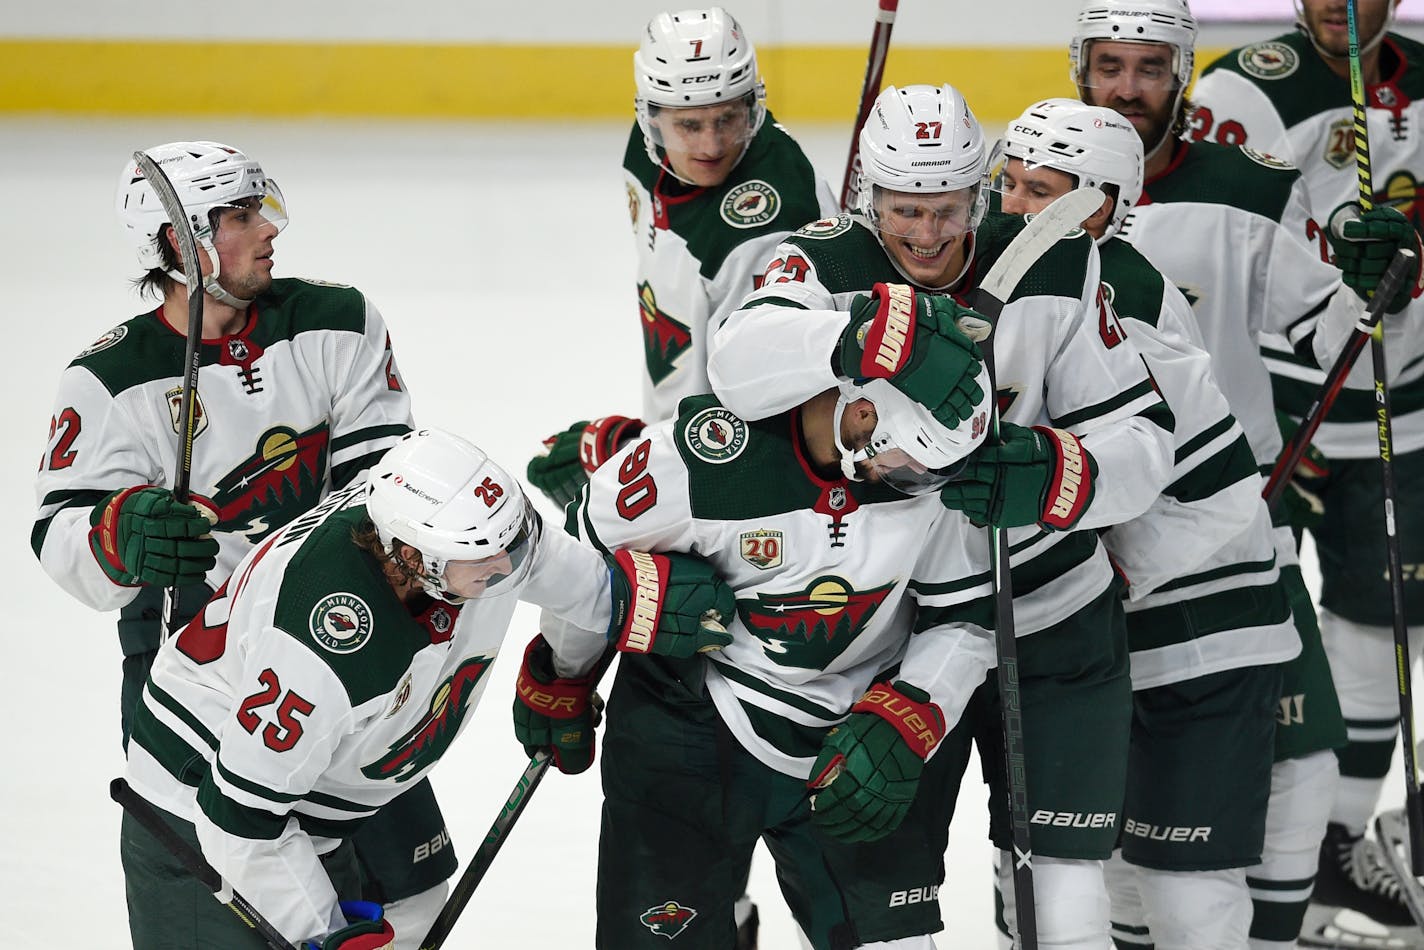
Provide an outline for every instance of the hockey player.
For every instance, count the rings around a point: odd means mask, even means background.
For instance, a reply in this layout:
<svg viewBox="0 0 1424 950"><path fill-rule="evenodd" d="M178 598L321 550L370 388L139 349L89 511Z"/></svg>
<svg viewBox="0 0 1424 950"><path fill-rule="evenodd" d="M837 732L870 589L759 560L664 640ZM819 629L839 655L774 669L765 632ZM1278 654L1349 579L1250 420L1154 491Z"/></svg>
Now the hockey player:
<svg viewBox="0 0 1424 950"><path fill-rule="evenodd" d="M636 283L644 357L642 419L616 415L576 423L546 441L546 453L530 461L527 479L561 507L577 495L589 472L637 434L644 423L674 417L682 397L710 392L705 368L708 333L751 292L772 249L793 229L839 209L796 142L768 113L754 48L736 20L721 7L659 14L648 23L634 58L637 118L624 155L624 174L638 260Z"/></svg>
<svg viewBox="0 0 1424 950"><path fill-rule="evenodd" d="M1282 447L1266 369L1258 354L1260 338L1271 331L1290 339L1303 360L1328 365L1358 318L1360 304L1325 258L1304 182L1291 166L1257 150L1181 141L1187 120L1186 91L1192 75L1196 24L1184 0L1087 0L1069 48L1072 72L1084 102L1113 108L1135 125L1146 150L1144 198L1118 232L1190 296L1220 385L1250 441L1258 464L1268 471ZM1329 800L1337 774L1332 748L1343 740L1343 731L1312 608L1297 561L1294 539L1281 511L1276 512L1277 561L1289 590L1302 653L1286 667L1276 734L1276 755L1262 864L1247 871L1255 906L1251 928L1253 948L1289 946L1299 932Z"/></svg>
<svg viewBox="0 0 1424 950"><path fill-rule="evenodd" d="M466 439L429 428L409 434L374 465L364 483L338 491L248 553L234 574L189 626L161 647L135 718L126 777L136 792L168 813L168 822L201 848L209 863L287 939L318 950L374 950L395 945L392 925L375 914L350 922L337 899L351 892L352 854L342 840L434 765L462 730L478 702L518 600L528 600L629 650L687 656L729 641L720 620L733 612L732 591L696 558L621 553L608 559L557 531L544 533L519 484ZM132 830L126 816L122 849L135 947L262 946L264 942L218 902L143 830Z"/></svg>
<svg viewBox="0 0 1424 950"><path fill-rule="evenodd" d="M1063 98L1036 103L1009 124L1001 145L1003 208L1010 213L1036 212L1075 187L1092 184L1110 196L1083 225L1100 246L1104 290L1129 337L1136 341L1174 413L1177 460L1171 485L1144 515L1106 531L1106 545L1128 583L1127 617L1134 691L1134 716L1121 854L1108 868L1115 921L1141 920L1158 950L1246 948L1252 905L1245 870L1261 860L1281 676L1279 663L1296 655L1301 647L1276 564L1271 524L1251 448L1216 384L1195 317L1182 293L1115 233L1141 194L1143 145L1134 127L1116 112ZM1125 946L1141 938L1141 932L1116 934Z"/></svg>
<svg viewBox="0 0 1424 950"><path fill-rule="evenodd" d="M1382 490L1373 392L1346 389L1313 440L1331 460L1329 477L1320 488L1324 519L1312 529L1323 581L1319 621L1350 739L1338 755L1341 777L1320 855L1310 918L1314 930L1346 907L1394 930L1402 946L1423 947L1424 941L1400 898L1398 880L1383 867L1377 844L1363 835L1377 803L1393 755L1398 720L1391 627L1393 622L1382 527ZM1345 0L1305 0L1296 3L1298 31L1234 50L1207 68L1195 91L1191 135L1198 140L1246 144L1298 165L1316 209L1359 208ZM1424 214L1416 183L1424 174L1424 150L1416 131L1424 116L1424 46L1390 30L1398 0L1358 0L1358 35L1366 97L1375 208L1361 216L1369 235L1385 241L1361 242L1353 224L1345 240L1332 227L1315 238L1328 241L1347 282L1368 293L1396 244L1414 245ZM1424 413L1417 408L1424 386L1419 343L1390 334L1387 350L1392 382L1397 533L1404 565L1424 562ZM1319 371L1304 365L1278 340L1268 340L1265 349L1279 407L1298 418L1308 407L1323 378ZM1386 330L1417 329L1424 312L1418 283L1387 306ZM1413 569L1403 571L1406 619L1417 659L1424 613L1424 585ZM1350 381L1369 385L1371 360L1361 358ZM1379 941L1378 933L1359 932L1352 936Z"/></svg>
<svg viewBox="0 0 1424 950"><path fill-rule="evenodd" d="M951 430L903 393L894 377L839 383L790 410L749 424L709 396L687 399L681 417L646 428L638 440L594 473L584 497L569 509L568 527L591 544L698 552L729 580L738 598L731 643L719 653L687 660L623 656L608 703L602 772L605 797L599 862L597 946L607 948L729 947L733 937L733 905L757 840L766 842L794 917L816 950L855 946L854 891L886 869L827 858L836 841L880 838L903 820L930 755L994 660L987 630L972 625L910 624L914 579L927 541L959 552L954 566L966 570L962 529L938 530L951 517L936 495L951 471L983 437L988 417L988 375L978 358L969 358L963 371L979 388L967 419ZM587 671L606 646L604 637L546 614L526 657L514 709L517 734L530 750L551 745L579 769L591 764L594 738L585 708L593 685ZM859 299L864 345L847 338L847 359L874 359L904 306L920 323L964 314L952 301L919 295L901 283Z"/></svg>
<svg viewBox="0 0 1424 950"><path fill-rule="evenodd" d="M119 610L118 637L124 659L120 714L125 744L134 707L161 639L163 589L178 586L176 629L198 610L248 550L336 489L353 482L412 425L410 403L380 312L355 288L274 277L274 238L288 221L282 193L257 162L229 145L181 141L147 150L171 179L197 231L204 285L200 380L196 397L191 504L178 504L169 490L178 450L178 403L186 370L184 355L189 310L181 254L158 196L131 160L122 171L117 198L118 221L146 270L139 288L160 298L160 306L108 330L63 372L37 481L38 511L31 542L43 568L68 593L97 610ZM357 839L367 878L366 896L387 905L393 917L430 921L441 906L456 863L452 848L417 852L417 845L449 837L429 783L415 784Z"/></svg>
<svg viewBox="0 0 1424 950"><path fill-rule="evenodd" d="M1040 946L1098 948L1108 937L1107 895L1100 866L1115 844L1124 789L1131 701L1125 626L1115 577L1096 530L1143 513L1170 480L1172 420L1133 344L1119 333L1111 309L1099 293L1099 254L1082 232L1048 250L998 316L993 336L1003 444L981 449L940 498L977 521L1007 527L1012 564L1030 810L1051 819L1033 828ZM708 372L718 397L745 419L760 418L865 369L844 360L843 340L859 329L858 295L878 281L904 279L921 291L949 293L967 301L1024 222L1015 216L984 212L986 153L981 129L958 91L949 86L918 85L882 90L861 135L860 214L827 219L801 229L777 248L761 286L713 338ZM900 939L921 947L941 925L934 902L896 903L891 894L940 878L948 820L973 731L991 779L991 833L996 845L1008 848L1005 781L996 684L984 684L962 727L926 771L923 810L873 852L894 869L894 886L859 891L858 937L866 944ZM993 626L987 532L967 532L973 571L964 577L953 558L929 558L918 588L943 622ZM1070 502L1060 477L1076 456L1089 477ZM1089 816L1075 826L1050 818L1069 813Z"/></svg>

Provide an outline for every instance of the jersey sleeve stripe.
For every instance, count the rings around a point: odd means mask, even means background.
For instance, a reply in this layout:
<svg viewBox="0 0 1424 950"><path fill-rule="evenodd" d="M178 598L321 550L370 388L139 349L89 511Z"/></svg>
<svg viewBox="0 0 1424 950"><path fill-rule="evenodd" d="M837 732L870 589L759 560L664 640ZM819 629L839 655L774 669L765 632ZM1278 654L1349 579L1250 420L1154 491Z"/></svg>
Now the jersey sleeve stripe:
<svg viewBox="0 0 1424 950"><path fill-rule="evenodd" d="M41 505L40 510L42 517L37 520L32 530L31 545L36 557L40 556L49 529L55 516L65 509L80 507L91 508L108 493L100 490L67 490L47 493Z"/></svg>
<svg viewBox="0 0 1424 950"><path fill-rule="evenodd" d="M1072 430L1074 426L1103 418L1133 407L1138 402L1142 403L1135 413L1146 416L1161 425L1166 422L1165 428L1171 432L1174 422L1166 405L1152 385L1150 378L1145 380L1108 400L1053 418L1053 424L1057 427ZM1153 413L1159 406L1166 419L1154 418Z"/></svg>

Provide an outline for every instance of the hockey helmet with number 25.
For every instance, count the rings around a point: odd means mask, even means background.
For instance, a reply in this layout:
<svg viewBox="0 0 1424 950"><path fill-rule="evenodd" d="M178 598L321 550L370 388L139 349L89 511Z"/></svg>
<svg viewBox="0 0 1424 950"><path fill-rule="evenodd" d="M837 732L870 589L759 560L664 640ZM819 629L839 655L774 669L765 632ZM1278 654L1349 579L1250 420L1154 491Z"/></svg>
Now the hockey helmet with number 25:
<svg viewBox="0 0 1424 950"><path fill-rule="evenodd" d="M408 434L382 457L367 476L366 511L388 551L399 541L421 552L420 584L433 597L452 602L515 590L528 572L539 539L539 517L528 504L520 484L477 447L461 437L439 429L427 428Z"/></svg>
<svg viewBox="0 0 1424 950"><path fill-rule="evenodd" d="M218 301L245 308L250 302L233 297L218 285L219 260L213 244L213 210L236 207L240 201L256 198L260 215L281 230L288 222L284 199L276 183L266 176L259 164L239 150L214 142L199 141L164 144L145 150L173 184L199 246L207 250L214 272L204 277L204 289ZM165 267L160 243L163 227L172 223L152 185L139 169L136 160L130 159L122 173L115 206L121 225L136 250L140 264L147 270ZM186 281L182 271L168 270L169 276L180 283Z"/></svg>

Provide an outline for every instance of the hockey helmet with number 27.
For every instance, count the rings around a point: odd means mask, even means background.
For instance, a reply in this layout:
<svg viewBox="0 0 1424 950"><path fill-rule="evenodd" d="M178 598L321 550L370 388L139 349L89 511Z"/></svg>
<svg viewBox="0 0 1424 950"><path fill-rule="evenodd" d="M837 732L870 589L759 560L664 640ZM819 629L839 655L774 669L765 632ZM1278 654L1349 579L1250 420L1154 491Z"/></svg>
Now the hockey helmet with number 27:
<svg viewBox="0 0 1424 950"><path fill-rule="evenodd" d="M421 552L420 584L432 597L453 602L515 590L528 572L539 538L540 522L517 481L469 441L443 430L428 428L409 433L380 459L367 476L366 511L388 551L399 541Z"/></svg>

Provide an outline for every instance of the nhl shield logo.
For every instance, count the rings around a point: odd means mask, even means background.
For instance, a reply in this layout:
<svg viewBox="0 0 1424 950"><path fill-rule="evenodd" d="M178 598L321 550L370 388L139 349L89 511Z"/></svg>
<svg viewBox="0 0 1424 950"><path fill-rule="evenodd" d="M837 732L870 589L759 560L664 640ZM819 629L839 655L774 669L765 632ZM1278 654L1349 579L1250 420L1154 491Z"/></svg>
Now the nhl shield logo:
<svg viewBox="0 0 1424 950"><path fill-rule="evenodd" d="M1260 79L1275 80L1284 78L1294 73L1299 65L1299 58L1295 50L1283 43L1272 41L1245 47L1238 56L1238 63L1243 71L1249 75Z"/></svg>
<svg viewBox="0 0 1424 950"><path fill-rule="evenodd" d="M734 228L745 229L757 227L773 220L779 212L781 203L778 192L769 184L759 179L740 184L727 193L721 204L721 217Z"/></svg>
<svg viewBox="0 0 1424 950"><path fill-rule="evenodd" d="M309 626L314 639L326 650L340 654L348 654L360 649L369 640L373 630L372 615L366 603L354 594L340 592L325 596L314 607L309 618Z"/></svg>
<svg viewBox="0 0 1424 950"><path fill-rule="evenodd" d="M779 567L783 562L783 531L756 530L740 533L740 554L743 559L758 569L763 570Z"/></svg>
<svg viewBox="0 0 1424 950"><path fill-rule="evenodd" d="M650 908L639 917L640 922L655 934L666 937L670 940L674 939L683 932L697 915L697 911L689 907L684 907L675 901L670 901Z"/></svg>
<svg viewBox="0 0 1424 950"><path fill-rule="evenodd" d="M169 408L172 427L175 434L182 435L179 429L182 397L182 387L167 390L165 397ZM200 395L195 388L193 395L193 435L195 439L206 430L208 422L206 412L201 400Z"/></svg>
<svg viewBox="0 0 1424 950"><path fill-rule="evenodd" d="M838 486L830 489L828 503L832 511L840 511L846 507L847 499L846 489L842 486Z"/></svg>
<svg viewBox="0 0 1424 950"><path fill-rule="evenodd" d="M730 411L722 407L712 407L695 414L686 425L685 436L689 448L701 459L713 464L722 464L737 458L745 448L748 440L748 430L745 422Z"/></svg>

